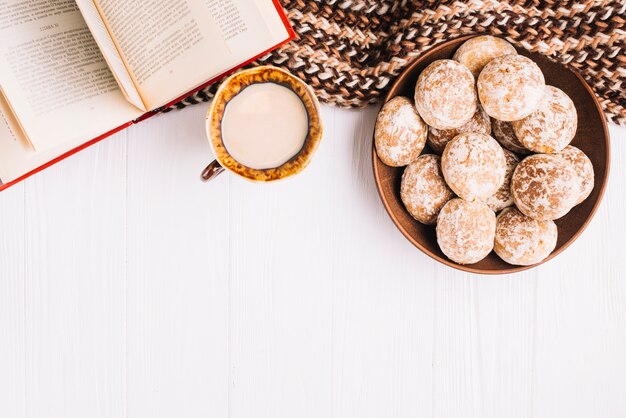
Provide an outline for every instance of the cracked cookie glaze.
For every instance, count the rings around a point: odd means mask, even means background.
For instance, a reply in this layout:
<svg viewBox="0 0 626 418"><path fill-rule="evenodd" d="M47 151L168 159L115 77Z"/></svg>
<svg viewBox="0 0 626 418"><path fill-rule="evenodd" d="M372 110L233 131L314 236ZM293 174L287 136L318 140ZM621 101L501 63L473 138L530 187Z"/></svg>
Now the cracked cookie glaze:
<svg viewBox="0 0 626 418"><path fill-rule="evenodd" d="M527 57L519 55L507 55L493 60L486 65L480 74L477 82L478 96L483 107L489 116L504 121L513 121L521 119L532 113L538 106L543 96L545 84L545 79L537 64Z"/></svg>
<svg viewBox="0 0 626 418"><path fill-rule="evenodd" d="M551 86L546 86L542 100L537 109L523 119L513 122L512 126L516 137L525 148L538 153L554 153L563 150L571 141L575 135L577 127L577 113L574 103L568 95L558 88Z"/></svg>
<svg viewBox="0 0 626 418"><path fill-rule="evenodd" d="M526 266L538 263L544 260L555 248L558 236L558 231L556 225L552 220L544 221L536 220L524 215L517 208L506 208L497 218L494 245L494 250L499 257L509 264Z"/></svg>
<svg viewBox="0 0 626 418"><path fill-rule="evenodd" d="M465 133L457 136L447 144L442 156L442 171L445 179L451 189L460 197L468 201L483 200L491 196L498 191L504 181L507 166L504 153L497 141L488 135L477 133Z"/></svg>
<svg viewBox="0 0 626 418"><path fill-rule="evenodd" d="M496 218L494 212L489 209L487 205L481 202L470 202L456 198L449 201L441 210L438 218L436 230L437 241L443 253L450 259L461 264L471 264L479 261L486 257L493 249L496 226Z"/></svg>
<svg viewBox="0 0 626 418"><path fill-rule="evenodd" d="M513 46L503 39L488 35L475 37L463 43L455 53L453 59L466 66L472 73L475 78L478 78L479 74L486 64L498 57L506 55L516 55L517 52Z"/></svg>
<svg viewBox="0 0 626 418"><path fill-rule="evenodd" d="M526 158L518 164L511 181L511 191L515 205L525 215L538 220L552 220L557 219L567 214L574 205L579 197L579 190L578 178L571 164L558 156L550 154L535 154Z"/></svg>
<svg viewBox="0 0 626 418"><path fill-rule="evenodd" d="M377 153L379 157L386 165L398 167L407 165L413 161L419 156L425 145L428 128L417 112L410 99L403 97L396 97L384 104L378 115L375 128L374 139Z"/></svg>
<svg viewBox="0 0 626 418"><path fill-rule="evenodd" d="M424 224L430 225L436 223L437 217L441 209L448 201L454 197L452 190L446 184L441 171L440 162L440 157L432 154L423 154L406 168L403 174L401 182L401 199L408 212L418 221Z"/></svg>
<svg viewBox="0 0 626 418"><path fill-rule="evenodd" d="M415 90L415 105L420 115L429 126L439 129L448 129L460 127L471 119L477 109L477 97L474 85L474 78L469 70L464 65L452 60L444 59L435 61L426 67L419 75Z"/></svg>

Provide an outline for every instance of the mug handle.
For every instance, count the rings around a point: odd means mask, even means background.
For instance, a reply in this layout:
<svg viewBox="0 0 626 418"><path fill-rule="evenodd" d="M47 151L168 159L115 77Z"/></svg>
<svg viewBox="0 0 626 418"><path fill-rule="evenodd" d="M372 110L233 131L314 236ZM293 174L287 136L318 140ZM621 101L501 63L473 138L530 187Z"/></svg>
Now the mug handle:
<svg viewBox="0 0 626 418"><path fill-rule="evenodd" d="M205 168L201 174L201 178L205 183L215 178L225 170L220 164L217 160L214 160Z"/></svg>

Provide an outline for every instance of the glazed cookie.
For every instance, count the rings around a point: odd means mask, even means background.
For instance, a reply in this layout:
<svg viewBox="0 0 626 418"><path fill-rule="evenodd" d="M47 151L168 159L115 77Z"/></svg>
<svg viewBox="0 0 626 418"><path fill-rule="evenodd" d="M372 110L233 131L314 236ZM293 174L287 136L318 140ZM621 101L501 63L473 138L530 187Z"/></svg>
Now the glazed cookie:
<svg viewBox="0 0 626 418"><path fill-rule="evenodd" d="M519 158L511 151L504 149L503 150L507 164L505 178L503 183L499 190L493 195L486 199L485 202L494 212L498 212L508 207L513 205L513 201L510 190L510 184L513 173L516 167L519 162Z"/></svg>
<svg viewBox="0 0 626 418"><path fill-rule="evenodd" d="M477 83L478 94L482 105L489 116L504 121L512 121L521 119L532 113L538 106L544 92L545 80L543 75L537 64L527 57L520 55L508 55L494 59L488 63L480 74Z"/></svg>
<svg viewBox="0 0 626 418"><path fill-rule="evenodd" d="M498 142L488 135L477 133L464 133L457 136L447 144L442 156L442 171L445 179L450 188L460 197L468 201L481 200L488 198L498 191L504 181L507 165L504 153Z"/></svg>
<svg viewBox="0 0 626 418"><path fill-rule="evenodd" d="M463 43L455 53L453 59L466 66L472 73L475 78L478 78L479 74L486 64L495 58L506 55L515 55L518 53L512 45L503 39L488 35L484 35L475 37Z"/></svg>
<svg viewBox="0 0 626 418"><path fill-rule="evenodd" d="M426 67L419 76L415 90L415 105L420 115L429 126L439 129L448 129L460 127L469 121L477 110L477 98L474 86L474 79L470 71L464 65L452 60L436 60Z"/></svg>
<svg viewBox="0 0 626 418"><path fill-rule="evenodd" d="M486 113L479 107L479 108L468 122L462 126L458 128L444 130L440 130L435 128L430 128L427 137L427 142L432 150L436 153L441 154L443 151L447 143L460 133L472 132L483 133L489 135L491 132L491 128L490 119Z"/></svg>
<svg viewBox="0 0 626 418"><path fill-rule="evenodd" d="M594 187L594 172L593 165L591 161L584 152L573 146L569 145L556 155L561 157L573 165L576 174L578 179L580 193L575 205L577 205L586 199L591 193Z"/></svg>
<svg viewBox="0 0 626 418"><path fill-rule="evenodd" d="M425 224L435 224L437 219L439 212L446 202L453 198L454 194L446 184L441 171L439 155L426 154L420 156L417 160L411 163L405 170L402 177L401 186L401 198L403 203L410 214L418 221Z"/></svg>
<svg viewBox="0 0 626 418"><path fill-rule="evenodd" d="M439 215L436 229L437 241L443 253L450 259L461 264L471 264L479 261L486 257L493 248L496 225L496 216L483 202L470 202L456 198L449 201L442 209Z"/></svg>
<svg viewBox="0 0 626 418"><path fill-rule="evenodd" d="M556 245L558 234L556 224L552 221L539 221L524 215L517 208L507 208L497 217L494 247L496 254L502 259L509 264L525 266L535 264L540 262L550 255Z"/></svg>
<svg viewBox="0 0 626 418"><path fill-rule="evenodd" d="M519 141L529 150L539 153L553 153L561 151L569 144L574 137L577 127L577 112L573 102L565 92L553 86L545 86L543 100L537 109L529 115L522 119L512 123L514 132Z"/></svg>
<svg viewBox="0 0 626 418"><path fill-rule="evenodd" d="M538 220L552 220L557 219L567 214L574 205L579 197L580 191L578 177L571 164L561 157L550 154L536 154L528 157L518 164L511 181L511 191L515 205L525 215Z"/></svg>
<svg viewBox="0 0 626 418"><path fill-rule="evenodd" d="M492 131L494 136L503 147L513 152L520 154L529 154L532 152L525 148L519 141L515 135L511 122L500 121L496 119L492 119Z"/></svg>
<svg viewBox="0 0 626 418"><path fill-rule="evenodd" d="M377 154L383 163L390 166L404 166L417 159L424 147L428 128L409 99L405 97L395 97L383 106L377 117L374 138Z"/></svg>

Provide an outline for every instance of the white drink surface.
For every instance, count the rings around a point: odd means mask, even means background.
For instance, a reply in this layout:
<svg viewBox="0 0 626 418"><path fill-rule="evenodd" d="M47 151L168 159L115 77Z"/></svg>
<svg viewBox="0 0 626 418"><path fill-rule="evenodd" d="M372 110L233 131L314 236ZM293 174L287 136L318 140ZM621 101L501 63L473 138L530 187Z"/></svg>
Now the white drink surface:
<svg viewBox="0 0 626 418"><path fill-rule="evenodd" d="M299 97L289 88L273 83L257 83L246 88L237 95L227 104L222 121L222 139L227 150L232 157L242 164L254 169L265 169L278 167L290 159L301 150L308 133L308 116L304 105Z"/></svg>

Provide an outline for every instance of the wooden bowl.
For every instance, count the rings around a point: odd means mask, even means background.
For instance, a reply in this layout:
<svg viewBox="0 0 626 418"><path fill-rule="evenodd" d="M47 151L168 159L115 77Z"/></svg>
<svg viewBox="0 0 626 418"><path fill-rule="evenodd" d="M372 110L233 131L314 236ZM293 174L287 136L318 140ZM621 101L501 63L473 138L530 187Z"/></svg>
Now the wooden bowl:
<svg viewBox="0 0 626 418"><path fill-rule="evenodd" d="M541 264L557 256L576 240L590 222L600 203L607 183L610 161L610 141L606 122L600 106L594 94L582 77L559 64L550 62L540 55L518 49L518 53L533 59L539 66L545 75L546 83L560 88L569 95L575 104L578 114L578 122L577 133L571 144L581 149L591 160L595 173L595 186L590 196L582 203L574 208L564 217L555 221L558 227L558 239L555 250ZM381 199L389 215L397 227L408 240L427 255L440 262L457 269L474 273L487 274L503 274L522 271L537 266L517 266L511 265L500 259L493 251L484 259L477 263L469 265L462 265L449 260L442 252L437 244L435 227L424 225L413 219L404 206L400 197L400 183L404 167L389 167L379 159L372 143L372 157L374 176ZM385 99L386 102L396 96L405 96L413 99L415 84L420 73L430 63L438 59L451 59L457 48L464 42L474 36L465 36L438 45L413 62L395 81ZM431 153L430 149L426 147L423 153Z"/></svg>

